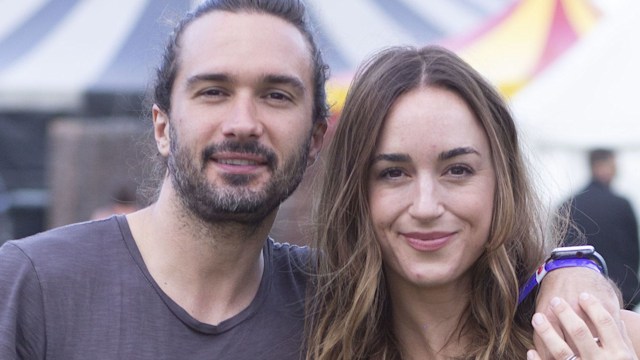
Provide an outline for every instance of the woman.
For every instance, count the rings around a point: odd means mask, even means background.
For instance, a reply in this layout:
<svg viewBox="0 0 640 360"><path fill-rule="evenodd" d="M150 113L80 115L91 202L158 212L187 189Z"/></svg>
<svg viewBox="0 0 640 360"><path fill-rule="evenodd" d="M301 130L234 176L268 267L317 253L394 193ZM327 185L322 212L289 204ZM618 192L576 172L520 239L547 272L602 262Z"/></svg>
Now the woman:
<svg viewBox="0 0 640 360"><path fill-rule="evenodd" d="M533 345L530 306L517 307L518 288L543 260L553 244L546 232L547 224L526 173L514 122L502 98L482 77L453 53L438 47L427 47L420 49L398 47L383 51L364 64L356 75L349 91L341 119L325 157L326 167L313 217L316 222L315 244L320 250L317 263L319 275L309 308L307 359L520 359ZM566 343L552 331L545 331L543 338L555 355L566 353ZM597 355L605 346L587 350ZM544 329L544 319L536 324L536 329ZM575 325L581 320L566 320ZM624 342L625 351L633 353Z"/></svg>

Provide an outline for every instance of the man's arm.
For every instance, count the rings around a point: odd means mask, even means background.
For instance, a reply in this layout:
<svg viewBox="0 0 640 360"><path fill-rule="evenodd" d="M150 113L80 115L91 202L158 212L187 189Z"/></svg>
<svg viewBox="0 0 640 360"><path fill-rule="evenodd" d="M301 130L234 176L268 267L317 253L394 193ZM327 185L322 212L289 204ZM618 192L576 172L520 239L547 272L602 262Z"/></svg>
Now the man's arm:
<svg viewBox="0 0 640 360"><path fill-rule="evenodd" d="M37 275L29 258L15 245L10 242L0 247L0 359L45 359L45 343L44 313L41 288Z"/></svg>

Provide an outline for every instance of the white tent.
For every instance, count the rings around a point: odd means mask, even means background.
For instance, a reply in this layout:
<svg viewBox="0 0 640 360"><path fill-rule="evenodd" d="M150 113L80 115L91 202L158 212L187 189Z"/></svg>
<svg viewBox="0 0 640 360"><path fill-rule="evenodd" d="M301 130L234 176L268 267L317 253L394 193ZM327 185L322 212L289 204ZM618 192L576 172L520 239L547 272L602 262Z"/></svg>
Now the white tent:
<svg viewBox="0 0 640 360"><path fill-rule="evenodd" d="M86 106L86 94L138 94L144 92L163 47L166 36L172 28L171 23L200 0L19 0L21 1L0 1L0 111L64 111L73 112ZM467 31L502 11L517 0L496 0L489 2L477 0L403 0L391 2L384 0L308 0L312 21L319 27L320 42L334 73L352 72L357 64L372 51L389 44L418 44L427 43Z"/></svg>
<svg viewBox="0 0 640 360"><path fill-rule="evenodd" d="M0 88L0 110L15 111L77 111L83 107L86 93L134 94L142 92L157 60L158 54L171 27L165 23L189 9L190 3L184 0L116 0L22 0L0 2Z"/></svg>
<svg viewBox="0 0 640 360"><path fill-rule="evenodd" d="M636 170L640 163L640 94L638 90L640 76L640 3L633 0L602 1L603 18L597 26L562 57L536 78L513 99L512 108L527 138L533 159L538 163L543 185L550 193L551 201L558 201L584 186L588 179L586 152L591 147L610 147L618 152L619 175L613 186L621 193L630 197L636 211L640 211L640 171Z"/></svg>

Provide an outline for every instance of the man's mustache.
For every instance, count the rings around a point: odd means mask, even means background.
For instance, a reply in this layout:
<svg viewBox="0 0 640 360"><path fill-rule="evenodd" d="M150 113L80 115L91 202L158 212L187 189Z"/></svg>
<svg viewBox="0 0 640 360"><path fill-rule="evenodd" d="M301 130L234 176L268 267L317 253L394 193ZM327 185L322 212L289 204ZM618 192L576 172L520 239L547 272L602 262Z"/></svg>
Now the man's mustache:
<svg viewBox="0 0 640 360"><path fill-rule="evenodd" d="M275 170L277 162L277 156L274 151L254 141L252 142L239 142L227 140L221 143L208 146L203 151L203 163L216 154L223 152L229 152L246 154L257 155L266 158L266 164L271 171Z"/></svg>

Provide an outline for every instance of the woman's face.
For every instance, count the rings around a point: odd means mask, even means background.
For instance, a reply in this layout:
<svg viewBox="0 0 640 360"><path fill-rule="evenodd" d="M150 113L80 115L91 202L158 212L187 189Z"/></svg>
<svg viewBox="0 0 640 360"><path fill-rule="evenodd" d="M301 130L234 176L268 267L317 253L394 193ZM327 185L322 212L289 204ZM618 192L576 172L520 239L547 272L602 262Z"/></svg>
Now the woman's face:
<svg viewBox="0 0 640 360"><path fill-rule="evenodd" d="M496 180L488 140L482 127L466 104L457 94L441 88L421 87L401 96L392 107L385 121L370 170L369 183L369 198L373 223L381 247L388 280L393 289L393 284L424 288L433 288L458 283L467 277L467 271L482 253L489 234Z"/></svg>

